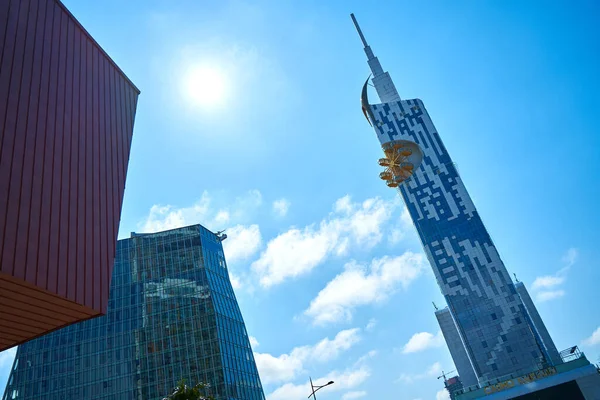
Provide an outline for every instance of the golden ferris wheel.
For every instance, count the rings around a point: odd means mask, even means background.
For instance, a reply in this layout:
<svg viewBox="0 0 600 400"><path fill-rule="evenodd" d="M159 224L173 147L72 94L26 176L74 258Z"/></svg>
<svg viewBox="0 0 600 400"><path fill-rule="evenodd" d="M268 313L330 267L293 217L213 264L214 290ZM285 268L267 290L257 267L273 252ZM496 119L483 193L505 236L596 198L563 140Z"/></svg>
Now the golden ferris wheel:
<svg viewBox="0 0 600 400"><path fill-rule="evenodd" d="M384 143L382 148L386 157L379 159L379 165L385 167L385 170L379 174L381 179L386 181L387 186L395 188L408 179L420 164L422 160L422 153L418 145L414 142L401 140Z"/></svg>

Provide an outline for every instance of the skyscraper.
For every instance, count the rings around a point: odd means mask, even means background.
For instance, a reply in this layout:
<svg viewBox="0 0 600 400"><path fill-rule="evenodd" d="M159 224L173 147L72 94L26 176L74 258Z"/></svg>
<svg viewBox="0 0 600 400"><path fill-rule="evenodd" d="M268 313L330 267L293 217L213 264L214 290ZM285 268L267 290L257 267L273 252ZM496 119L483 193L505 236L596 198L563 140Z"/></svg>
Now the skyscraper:
<svg viewBox="0 0 600 400"><path fill-rule="evenodd" d="M537 368L542 354L524 315L523 304L497 251L422 101L418 99L401 100L388 73L383 69L359 30L373 75L373 83L383 103L370 105L366 96L366 83L363 91L362 104L382 146L386 157L379 162L388 169L381 174L389 186L398 187L412 219L464 345L475 374L479 380L489 380L521 369L525 371Z"/></svg>
<svg viewBox="0 0 600 400"><path fill-rule="evenodd" d="M107 304L134 122L139 91L59 0L2 0L0 4L0 351L60 327L105 313Z"/></svg>
<svg viewBox="0 0 600 400"><path fill-rule="evenodd" d="M361 97L363 113L375 130L384 154L379 163L385 170L379 175L389 187L398 188L407 207L448 307L435 313L462 381L445 382L447 387L477 385L472 388L467 388L463 398L473 399L495 393L495 400L512 398L543 388L555 388L570 396L553 398L583 399L582 390L588 399L600 398L600 379L595 369L574 346L568 354L577 354L568 364L558 352L524 286L516 288L507 271L471 199L451 157L445 147L421 99L401 100L388 72L384 71L367 42L355 18L351 15L363 45L373 77L372 81L380 99L381 104L369 104L367 88L369 79L364 84ZM531 388L524 384L544 378Z"/></svg>
<svg viewBox="0 0 600 400"><path fill-rule="evenodd" d="M243 319L230 282L221 242L223 238L198 225L152 234L132 234L130 238L118 241L107 315L69 326L19 346L3 399L125 399L147 400L160 399L170 393L181 378L189 384L204 382L211 385L210 392L218 400L263 400L264 396Z"/></svg>

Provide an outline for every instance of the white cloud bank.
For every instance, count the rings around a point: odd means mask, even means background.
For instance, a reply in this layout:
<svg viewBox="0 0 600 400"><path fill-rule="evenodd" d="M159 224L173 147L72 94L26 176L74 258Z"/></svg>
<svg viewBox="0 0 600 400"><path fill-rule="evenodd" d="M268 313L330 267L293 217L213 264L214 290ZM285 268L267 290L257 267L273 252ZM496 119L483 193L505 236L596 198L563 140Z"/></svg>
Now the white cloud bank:
<svg viewBox="0 0 600 400"><path fill-rule="evenodd" d="M568 250L562 258L563 267L553 275L548 275L537 277L534 281L531 287L532 291L536 292L535 298L539 302L544 302L563 297L566 293L565 290L559 287L566 281L567 275L570 269L576 262L578 258L578 250L575 248L569 248Z"/></svg>
<svg viewBox="0 0 600 400"><path fill-rule="evenodd" d="M445 389L440 389L436 394L436 400L450 400L450 397L448 391Z"/></svg>
<svg viewBox="0 0 600 400"><path fill-rule="evenodd" d="M353 391L345 393L342 397L342 400L352 400L361 398L366 397L367 393L366 391Z"/></svg>
<svg viewBox="0 0 600 400"><path fill-rule="evenodd" d="M228 238L222 242L224 251L228 265L242 260L246 260L258 252L262 243L262 236L258 225L253 224L248 226L241 225L237 225L231 228L226 231Z"/></svg>
<svg viewBox="0 0 600 400"><path fill-rule="evenodd" d="M345 269L328 283L311 302L304 314L313 320L313 324L320 325L341 321L348 321L352 319L354 309L360 306L385 301L393 293L401 287L405 288L420 275L424 268L424 259L422 255L407 252L397 257L386 257L375 259L367 266L352 261L345 265Z"/></svg>
<svg viewBox="0 0 600 400"><path fill-rule="evenodd" d="M582 344L589 346L594 346L600 344L600 327L598 327L592 334L591 336L583 340Z"/></svg>
<svg viewBox="0 0 600 400"><path fill-rule="evenodd" d="M326 338L314 345L308 345L294 348L289 354L283 354L277 357L267 353L254 353L256 363L263 384L274 383L293 380L303 370L304 362L326 362L337 358L342 352L347 350L357 343L361 340L360 329L355 328L341 331L332 339Z"/></svg>
<svg viewBox="0 0 600 400"><path fill-rule="evenodd" d="M425 350L431 348L441 347L444 343L444 339L440 330L436 335L428 332L423 332L415 333L403 347L401 352L405 354L420 352Z"/></svg>
<svg viewBox="0 0 600 400"><path fill-rule="evenodd" d="M325 390L330 391L341 391L355 388L368 379L371 374L370 368L366 365L365 361L375 355L374 350L358 360L354 365L341 372L335 370L322 377L312 380L316 384L324 384L330 381L336 382ZM308 392L310 394L310 383L307 381L302 384L287 383L277 389L267 396L267 400L305 400Z"/></svg>
<svg viewBox="0 0 600 400"><path fill-rule="evenodd" d="M412 374L402 373L397 380L397 382L401 382L406 384L410 384L418 380L433 377L437 377L442 372L442 368L440 362L436 362L428 367L426 371L418 374Z"/></svg>
<svg viewBox="0 0 600 400"><path fill-rule="evenodd" d="M371 319L370 319L365 328L366 331L368 332L372 332L376 326L377 324L377 320L373 318Z"/></svg>
<svg viewBox="0 0 600 400"><path fill-rule="evenodd" d="M564 290L554 290L552 291L542 291L537 294L536 299L539 302L544 302L563 297L566 293Z"/></svg>
<svg viewBox="0 0 600 400"><path fill-rule="evenodd" d="M274 213L278 216L282 217L288 214L289 208L291 204L290 201L284 198L282 198L273 202L273 205L272 205Z"/></svg>
<svg viewBox="0 0 600 400"><path fill-rule="evenodd" d="M346 254L350 246L358 248L371 248L382 240L384 226L400 203L397 197L390 201L386 201L379 198L371 198L359 203L352 202L350 196L346 196L337 200L331 213L318 224L312 224L302 228L293 227L269 241L266 248L252 265L253 271L258 275L260 283L263 287L269 287L307 273L331 256L338 256Z"/></svg>
<svg viewBox="0 0 600 400"><path fill-rule="evenodd" d="M216 230L221 229L226 225L242 219L262 205L262 195L259 190L254 189L247 192L230 203L222 202L215 207L213 204L216 200L206 191L203 192L199 200L191 206L185 207L176 207L172 205L153 205L150 210L148 216L138 224L138 228L141 232L150 233L177 228L199 223L211 230Z"/></svg>

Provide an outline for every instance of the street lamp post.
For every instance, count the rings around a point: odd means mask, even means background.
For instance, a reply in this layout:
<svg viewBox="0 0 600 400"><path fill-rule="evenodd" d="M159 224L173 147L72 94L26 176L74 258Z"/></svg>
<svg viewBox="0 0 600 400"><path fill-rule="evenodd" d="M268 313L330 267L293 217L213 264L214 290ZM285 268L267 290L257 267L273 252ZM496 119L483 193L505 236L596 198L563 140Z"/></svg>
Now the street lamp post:
<svg viewBox="0 0 600 400"><path fill-rule="evenodd" d="M313 400L316 400L316 396L315 393L322 388L330 385L334 383L334 381L330 381L326 384L325 385L317 386L313 385L312 378L309 377L311 386L311 391L312 391L311 395L308 396L308 398L313 397Z"/></svg>

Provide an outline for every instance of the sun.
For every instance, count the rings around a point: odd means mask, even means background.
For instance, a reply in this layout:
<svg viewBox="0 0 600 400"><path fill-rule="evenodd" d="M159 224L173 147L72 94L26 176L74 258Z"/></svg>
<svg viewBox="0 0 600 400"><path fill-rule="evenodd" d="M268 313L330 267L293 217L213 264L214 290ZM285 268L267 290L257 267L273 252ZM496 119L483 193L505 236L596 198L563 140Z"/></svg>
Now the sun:
<svg viewBox="0 0 600 400"><path fill-rule="evenodd" d="M229 83L226 74L221 70L214 66L207 66L203 65L190 68L184 79L184 85L187 96L192 103L203 108L213 108L223 105L227 100L229 89Z"/></svg>

